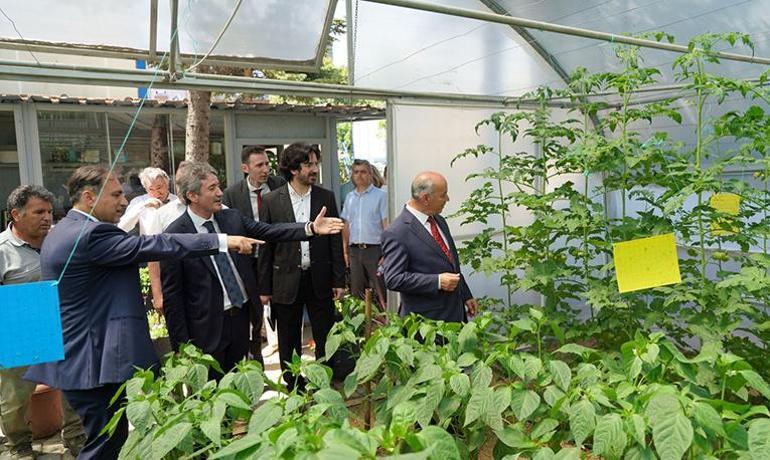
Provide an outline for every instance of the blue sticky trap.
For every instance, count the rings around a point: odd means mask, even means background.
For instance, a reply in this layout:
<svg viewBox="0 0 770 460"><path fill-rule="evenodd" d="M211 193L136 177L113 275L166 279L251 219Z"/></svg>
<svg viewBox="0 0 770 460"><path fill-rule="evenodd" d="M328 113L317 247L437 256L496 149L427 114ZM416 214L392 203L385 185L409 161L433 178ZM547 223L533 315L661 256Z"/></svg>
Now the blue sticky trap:
<svg viewBox="0 0 770 460"><path fill-rule="evenodd" d="M58 289L55 281L39 282L0 286L0 356L0 368L10 368L63 360L64 356Z"/></svg>

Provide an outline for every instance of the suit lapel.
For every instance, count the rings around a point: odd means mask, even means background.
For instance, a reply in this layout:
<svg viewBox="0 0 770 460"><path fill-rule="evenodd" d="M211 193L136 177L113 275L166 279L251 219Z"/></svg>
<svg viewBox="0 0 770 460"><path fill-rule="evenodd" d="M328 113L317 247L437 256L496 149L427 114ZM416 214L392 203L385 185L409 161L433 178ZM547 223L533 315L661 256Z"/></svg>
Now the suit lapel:
<svg viewBox="0 0 770 460"><path fill-rule="evenodd" d="M181 233L190 233L194 234L198 232L192 220L189 215L187 209L182 215L182 219L180 223L183 224L182 231ZM199 258L202 262L212 274L212 275L216 277L216 272L210 257L206 256Z"/></svg>
<svg viewBox="0 0 770 460"><path fill-rule="evenodd" d="M407 218L409 222L409 226L413 233L425 244L437 253L448 265L452 265L446 257L444 253L433 238L422 224L409 210L405 209L404 212L408 214Z"/></svg>
<svg viewBox="0 0 770 460"><path fill-rule="evenodd" d="M320 213L321 209L324 205L321 201L321 195L320 191L317 187L313 186L311 190L310 205L310 216L307 217L311 221Z"/></svg>
<svg viewBox="0 0 770 460"><path fill-rule="evenodd" d="M252 219L254 218L252 206L251 201L251 192L249 188L247 183L248 179L244 178L241 184L241 191L240 196L243 201L240 205L241 209L245 209L247 211L243 214Z"/></svg>
<svg viewBox="0 0 770 460"><path fill-rule="evenodd" d="M277 191L281 196L281 200L279 201L283 206L283 211L286 217L285 222L296 222L296 217L295 217L292 203L290 193L289 195L288 185L280 187Z"/></svg>

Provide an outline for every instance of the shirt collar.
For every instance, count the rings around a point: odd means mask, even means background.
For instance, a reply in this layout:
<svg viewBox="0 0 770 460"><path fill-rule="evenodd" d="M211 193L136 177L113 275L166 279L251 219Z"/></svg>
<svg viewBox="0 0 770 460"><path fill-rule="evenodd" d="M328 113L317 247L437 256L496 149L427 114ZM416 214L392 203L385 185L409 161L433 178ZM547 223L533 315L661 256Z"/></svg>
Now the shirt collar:
<svg viewBox="0 0 770 460"><path fill-rule="evenodd" d="M89 219L95 222L100 222L99 220L92 215L78 209L74 208L70 209L85 216Z"/></svg>
<svg viewBox="0 0 770 460"><path fill-rule="evenodd" d="M262 190L262 194L270 191L269 187L267 184L267 182L263 183L260 187L254 187L252 183L246 177L246 181L250 192L254 192L258 190Z"/></svg>
<svg viewBox="0 0 770 460"><path fill-rule="evenodd" d="M12 224L9 224L5 232L7 235L8 241L10 241L13 245L17 247L21 247L28 244L24 241L18 238L14 233L12 229Z"/></svg>
<svg viewBox="0 0 770 460"><path fill-rule="evenodd" d="M188 207L187 208L187 212L196 228L197 229L206 228L202 225L206 222L211 221L213 222L213 214L210 219L206 219L200 216L195 213Z"/></svg>
<svg viewBox="0 0 770 460"><path fill-rule="evenodd" d="M290 196L294 198L301 199L302 199L310 195L312 190L312 186L309 187L307 193L303 195L298 194L296 191L292 186L291 184L288 184L288 188Z"/></svg>
<svg viewBox="0 0 770 460"><path fill-rule="evenodd" d="M369 193L373 188L375 188L374 184L372 183L362 192L358 192L358 191L355 187L352 192L359 196Z"/></svg>
<svg viewBox="0 0 770 460"><path fill-rule="evenodd" d="M407 203L405 207L411 213L418 219L423 226L425 225L430 216L419 211L411 206Z"/></svg>

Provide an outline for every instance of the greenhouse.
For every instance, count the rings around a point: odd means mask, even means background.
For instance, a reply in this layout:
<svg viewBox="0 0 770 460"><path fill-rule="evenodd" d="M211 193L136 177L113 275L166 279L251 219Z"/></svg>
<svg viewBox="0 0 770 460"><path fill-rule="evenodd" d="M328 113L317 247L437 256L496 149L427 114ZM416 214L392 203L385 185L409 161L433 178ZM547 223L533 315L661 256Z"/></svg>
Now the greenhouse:
<svg viewBox="0 0 770 460"><path fill-rule="evenodd" d="M510 459L770 459L770 254L770 8L761 0L447 0L151 1L109 4L88 0L74 4L41 0L0 7L0 171L4 230L0 240L0 389L0 458L61 458ZM37 426L44 416L55 419L47 430Z"/></svg>

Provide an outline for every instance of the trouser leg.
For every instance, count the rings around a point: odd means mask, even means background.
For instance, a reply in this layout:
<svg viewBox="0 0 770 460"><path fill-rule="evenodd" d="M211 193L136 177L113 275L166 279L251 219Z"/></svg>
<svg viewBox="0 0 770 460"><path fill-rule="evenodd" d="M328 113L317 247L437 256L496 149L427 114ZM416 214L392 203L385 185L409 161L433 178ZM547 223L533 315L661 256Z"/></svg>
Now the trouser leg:
<svg viewBox="0 0 770 460"><path fill-rule="evenodd" d="M276 320L276 325L278 340L280 365L283 374L289 369L287 363L291 363L293 355L296 352L300 357L302 353L302 340L301 333L303 310L303 304L281 304L273 303L271 308L273 316ZM293 389L298 380L293 377L285 374L283 375L289 389Z"/></svg>
<svg viewBox="0 0 770 460"><path fill-rule="evenodd" d="M325 356L325 344L329 333L334 324L334 318L335 312L333 299L330 296L328 299L316 300L308 300L306 304L308 312L310 318L310 322L314 340L316 345L315 352L315 357L317 361Z"/></svg>
<svg viewBox="0 0 770 460"><path fill-rule="evenodd" d="M380 306L381 311L385 309L386 304L384 283L382 277L378 276L379 261L382 256L381 250L379 246L374 246L365 248L362 259L362 267L365 273L366 285L372 289L372 302Z"/></svg>
<svg viewBox="0 0 770 460"><path fill-rule="evenodd" d="M351 245L349 249L350 279L350 283L351 295L358 297L363 299L367 283L365 269L363 262L363 250Z"/></svg>
<svg viewBox="0 0 770 460"><path fill-rule="evenodd" d="M78 455L78 460L104 460L117 459L120 451L128 436L128 422L125 416L122 416L112 437L99 435L125 400L125 394L110 406L111 400L119 388L120 384L108 384L97 388L84 390L63 390L64 395L72 408L76 411L82 420L86 435L86 441L85 445Z"/></svg>
<svg viewBox="0 0 770 460"><path fill-rule="evenodd" d="M12 453L17 451L31 448L32 436L29 426L25 418L30 399L36 387L35 383L27 381L22 378L28 367L19 367L0 371L0 428L7 439L7 446Z"/></svg>

